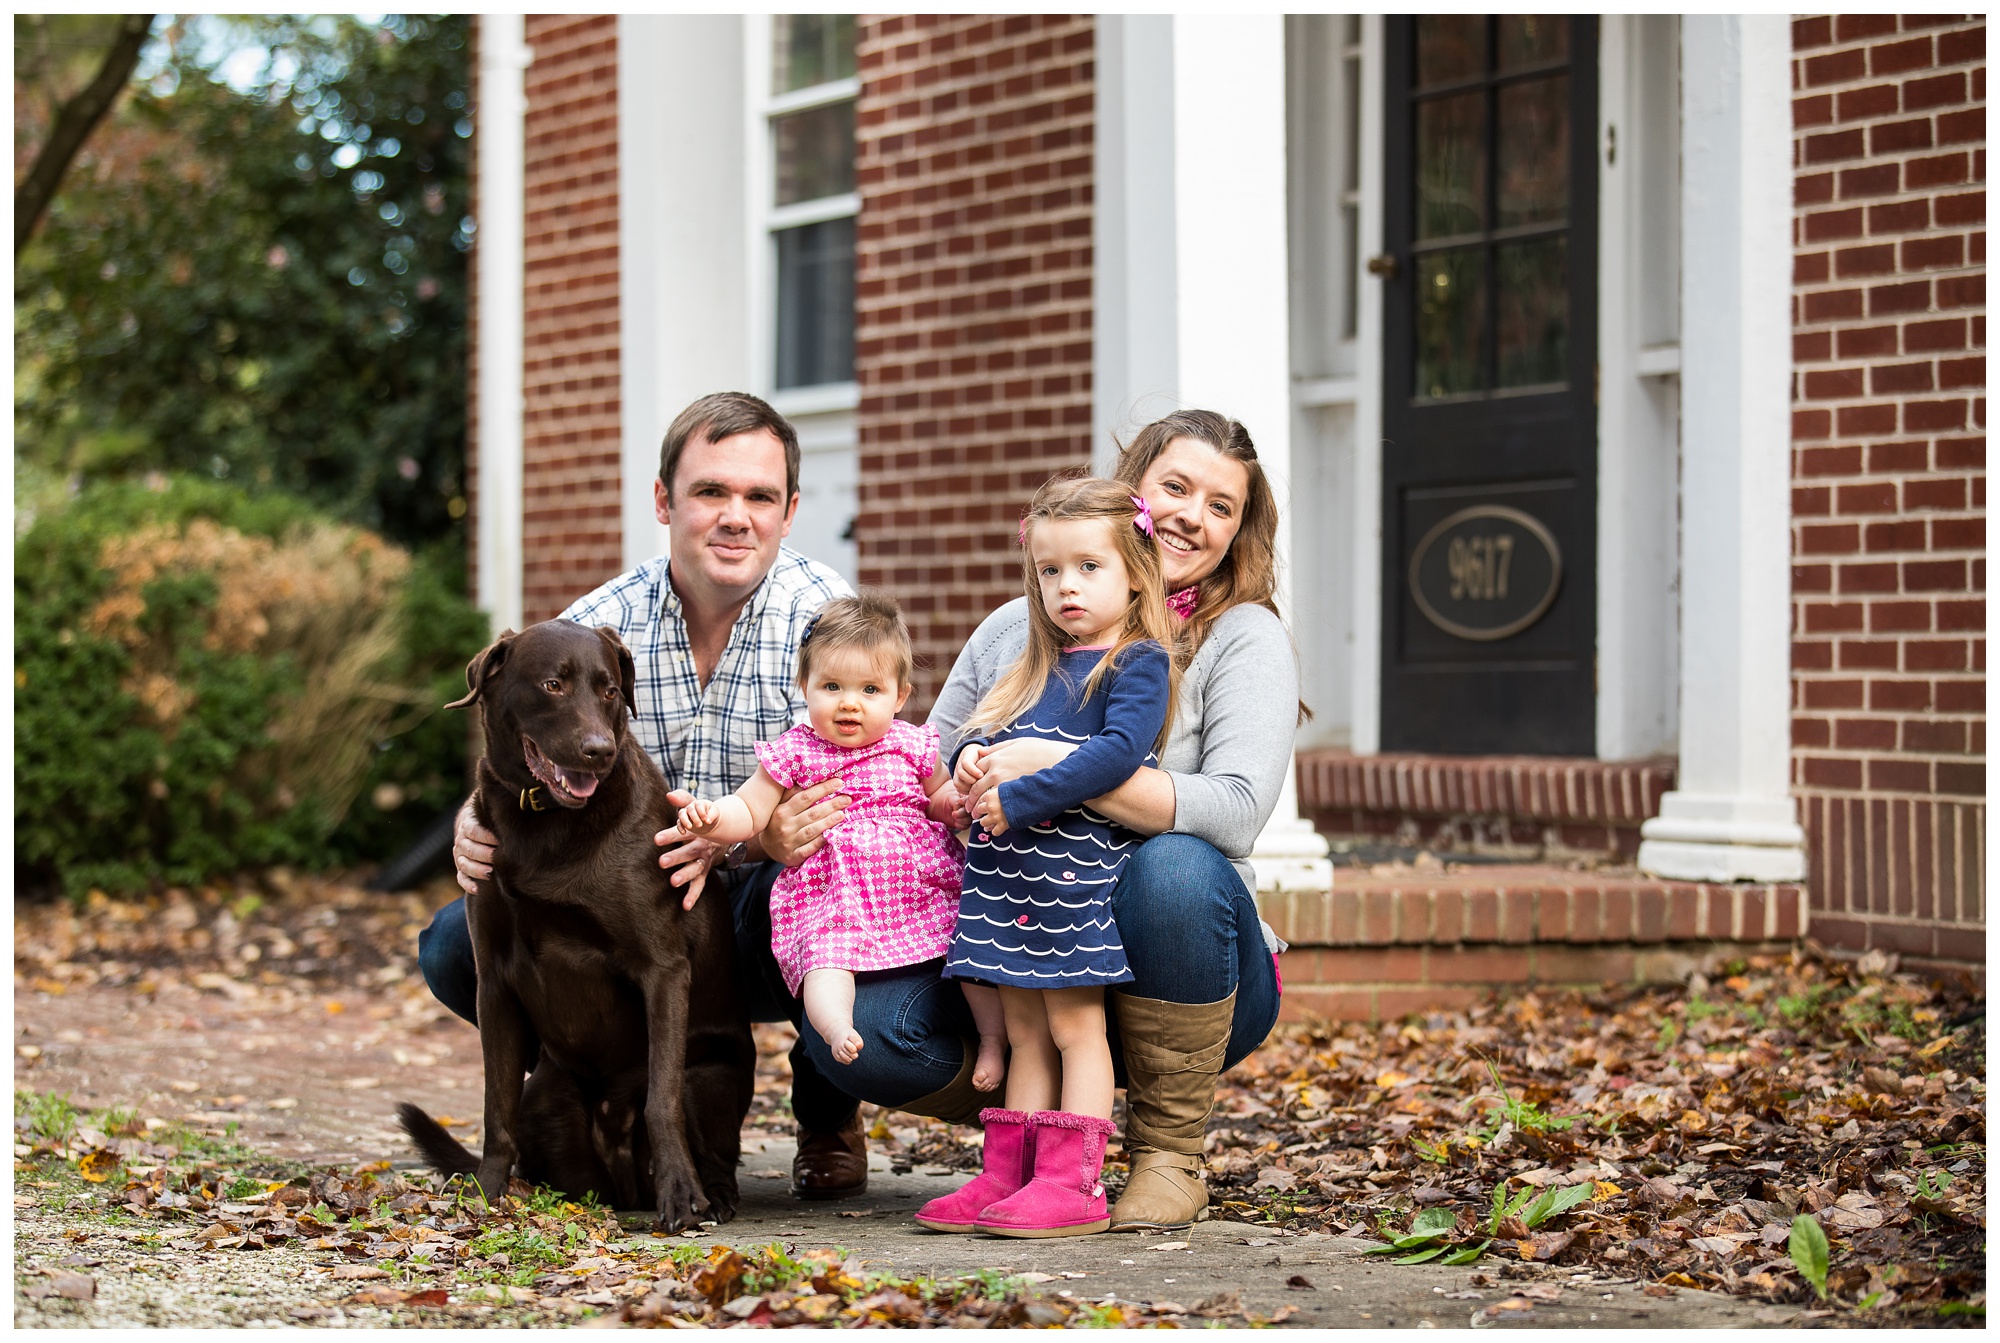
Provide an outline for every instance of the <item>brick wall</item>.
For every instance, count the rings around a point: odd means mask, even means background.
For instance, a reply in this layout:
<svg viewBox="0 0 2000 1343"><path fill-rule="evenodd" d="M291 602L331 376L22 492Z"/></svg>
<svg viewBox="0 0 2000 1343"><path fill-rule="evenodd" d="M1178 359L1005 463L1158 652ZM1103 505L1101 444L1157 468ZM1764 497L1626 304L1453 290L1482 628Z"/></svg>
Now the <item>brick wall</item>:
<svg viewBox="0 0 2000 1343"><path fill-rule="evenodd" d="M1016 527L1029 495L1054 469L1089 461L1094 29L1089 16L877 16L862 21L858 44L857 171L862 204L857 244L856 320L860 480L857 531L860 581L895 593L909 618L921 665L911 716L925 713L957 652L984 614L1020 592Z"/></svg>
<svg viewBox="0 0 2000 1343"><path fill-rule="evenodd" d="M545 620L623 568L620 506L619 293L616 18L612 16L528 16L524 32L533 57L526 71L524 394L523 490L524 620Z"/></svg>
<svg viewBox="0 0 2000 1343"><path fill-rule="evenodd" d="M1882 948L1921 958L1984 961L1985 22L1963 16L1804 16L1794 22L1795 189L1794 586L1794 779L1808 833L1812 935L1832 945Z"/></svg>

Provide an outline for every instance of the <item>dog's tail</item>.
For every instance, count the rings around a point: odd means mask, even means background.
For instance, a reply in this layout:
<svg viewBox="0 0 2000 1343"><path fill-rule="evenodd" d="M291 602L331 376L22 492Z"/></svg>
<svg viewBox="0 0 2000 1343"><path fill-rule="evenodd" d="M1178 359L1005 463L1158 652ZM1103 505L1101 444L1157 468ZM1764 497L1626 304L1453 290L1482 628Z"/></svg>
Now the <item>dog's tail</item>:
<svg viewBox="0 0 2000 1343"><path fill-rule="evenodd" d="M458 1141L438 1122L412 1103L402 1101L397 1108L397 1115L402 1128L435 1170L445 1174L472 1174L477 1170L479 1158Z"/></svg>

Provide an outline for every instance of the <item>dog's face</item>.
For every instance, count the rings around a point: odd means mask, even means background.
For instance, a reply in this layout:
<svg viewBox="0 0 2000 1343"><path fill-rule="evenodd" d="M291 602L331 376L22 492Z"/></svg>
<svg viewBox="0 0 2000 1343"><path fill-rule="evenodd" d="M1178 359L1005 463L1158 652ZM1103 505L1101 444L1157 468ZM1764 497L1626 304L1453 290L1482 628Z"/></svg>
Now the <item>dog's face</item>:
<svg viewBox="0 0 2000 1343"><path fill-rule="evenodd" d="M463 707L479 701L485 709L489 753L504 767L506 753L518 751L526 771L542 784L548 797L565 808L583 808L615 764L626 735L626 722L633 699L635 675L633 658L612 627L593 629L559 619L536 625L518 634L508 631L467 666L468 695L448 707Z"/></svg>

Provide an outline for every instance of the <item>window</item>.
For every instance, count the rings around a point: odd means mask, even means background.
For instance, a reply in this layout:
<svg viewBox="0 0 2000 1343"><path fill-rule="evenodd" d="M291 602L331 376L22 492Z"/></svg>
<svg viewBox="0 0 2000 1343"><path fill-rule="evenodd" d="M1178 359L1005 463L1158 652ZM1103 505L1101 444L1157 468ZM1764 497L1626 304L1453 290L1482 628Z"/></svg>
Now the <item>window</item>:
<svg viewBox="0 0 2000 1343"><path fill-rule="evenodd" d="M766 117L770 149L770 208L768 216L775 294L773 385L777 391L853 381L855 229L860 202L855 191L854 111L859 87L855 63L855 17L850 15L779 15L771 20L772 65Z"/></svg>

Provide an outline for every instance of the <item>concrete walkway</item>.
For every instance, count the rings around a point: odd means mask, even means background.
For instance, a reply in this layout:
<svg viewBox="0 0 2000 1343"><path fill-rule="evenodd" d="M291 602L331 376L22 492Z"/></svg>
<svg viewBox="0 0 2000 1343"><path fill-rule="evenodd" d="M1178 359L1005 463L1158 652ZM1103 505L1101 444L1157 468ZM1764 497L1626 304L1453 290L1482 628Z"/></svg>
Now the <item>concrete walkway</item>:
<svg viewBox="0 0 2000 1343"><path fill-rule="evenodd" d="M801 1250L842 1246L868 1268L907 1276L953 1277L981 1269L1041 1275L1040 1291L1091 1301L1175 1302L1191 1308L1219 1295L1237 1293L1244 1308L1263 1318L1293 1306L1285 1327L1432 1327L1733 1328L1797 1325L1802 1313L1692 1290L1650 1297L1637 1282L1546 1270L1550 1277L1518 1281L1499 1278L1502 1261L1492 1257L1470 1267L1397 1266L1362 1254L1369 1241L1320 1235L1286 1236L1237 1223L1205 1222L1174 1236L1103 1235L1043 1241L939 1234L914 1225L910 1214L927 1199L955 1188L964 1177L931 1168L896 1177L881 1155L872 1156L870 1184L863 1194L840 1201L809 1203L790 1198L787 1179L794 1150L791 1142L746 1135L741 1208L734 1220L700 1240L748 1249L778 1241ZM641 1231L636 1240L661 1240ZM1492 1285L1473 1286L1477 1274Z"/></svg>

